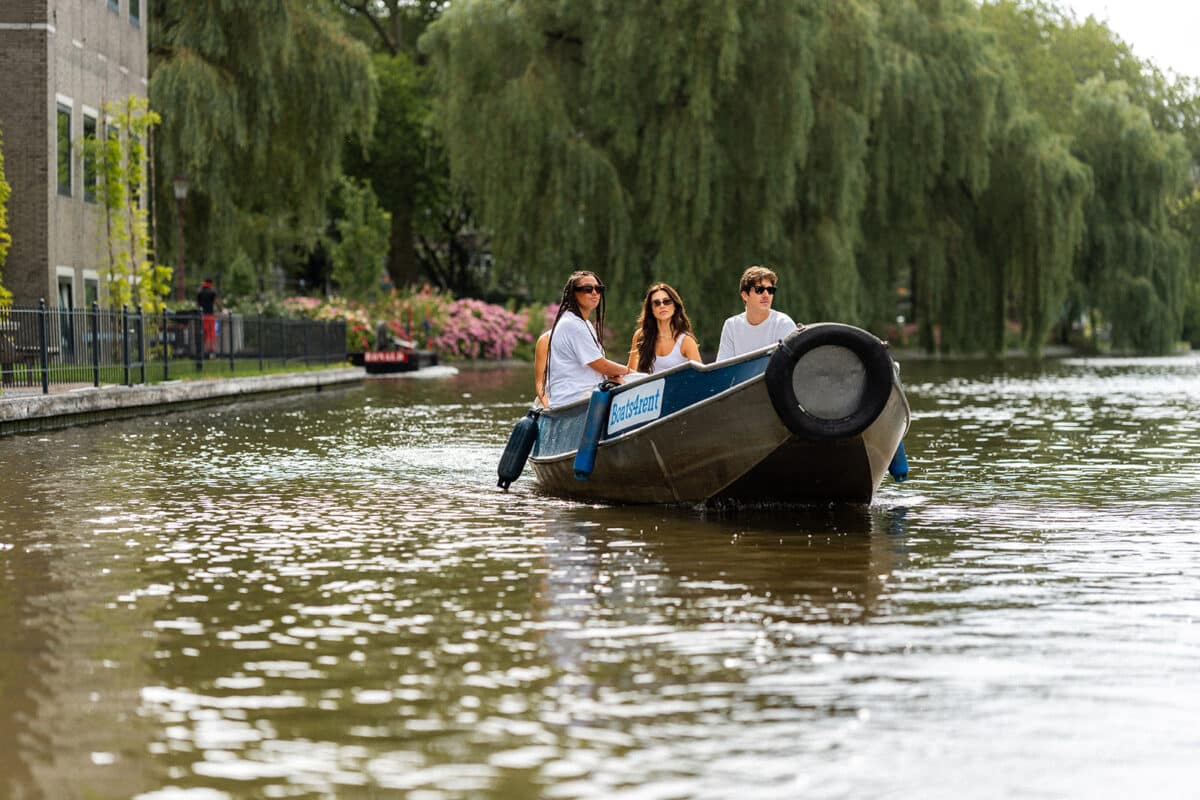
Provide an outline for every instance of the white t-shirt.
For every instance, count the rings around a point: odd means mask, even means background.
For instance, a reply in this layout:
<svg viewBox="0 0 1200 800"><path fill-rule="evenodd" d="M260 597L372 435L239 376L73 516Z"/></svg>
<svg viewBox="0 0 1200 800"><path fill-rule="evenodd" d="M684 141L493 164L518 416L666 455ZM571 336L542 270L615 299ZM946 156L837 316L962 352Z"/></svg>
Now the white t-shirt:
<svg viewBox="0 0 1200 800"><path fill-rule="evenodd" d="M559 319L554 329L550 344L547 395L551 407L560 406L587 396L606 377L587 365L606 355L598 343L592 323L584 320L573 312L567 311Z"/></svg>
<svg viewBox="0 0 1200 800"><path fill-rule="evenodd" d="M796 324L788 315L772 309L766 319L757 325L750 324L744 312L729 318L724 323L717 357L717 361L735 357L772 344L784 338L796 328Z"/></svg>

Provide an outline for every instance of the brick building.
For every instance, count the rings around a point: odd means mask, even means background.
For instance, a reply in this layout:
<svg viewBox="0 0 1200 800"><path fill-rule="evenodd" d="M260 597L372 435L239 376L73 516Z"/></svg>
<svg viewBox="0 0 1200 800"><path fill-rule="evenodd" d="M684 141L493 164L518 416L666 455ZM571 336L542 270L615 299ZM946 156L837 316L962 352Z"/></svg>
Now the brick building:
<svg viewBox="0 0 1200 800"><path fill-rule="evenodd" d="M51 306L80 307L98 298L106 241L100 207L97 203L95 166L84 155L84 138L102 134L104 106L132 95L147 96L147 0L0 0L0 132L3 136L5 172L13 191L8 206L12 245L2 272L5 286L13 292L16 305L35 305L41 297Z"/></svg>

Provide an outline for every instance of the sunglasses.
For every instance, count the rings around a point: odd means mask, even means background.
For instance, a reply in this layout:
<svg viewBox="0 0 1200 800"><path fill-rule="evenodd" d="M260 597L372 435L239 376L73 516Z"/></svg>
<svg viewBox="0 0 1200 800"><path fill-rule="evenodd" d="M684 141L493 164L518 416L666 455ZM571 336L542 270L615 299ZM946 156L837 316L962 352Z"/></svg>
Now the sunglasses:
<svg viewBox="0 0 1200 800"><path fill-rule="evenodd" d="M583 285L574 287L575 291L587 294L592 294L593 292L597 294L603 294L605 287L602 285L596 284L598 285Z"/></svg>
<svg viewBox="0 0 1200 800"><path fill-rule="evenodd" d="M760 295L764 293L774 296L777 290L775 286L767 286L760 285L752 287L752 289L756 294Z"/></svg>
<svg viewBox="0 0 1200 800"><path fill-rule="evenodd" d="M656 308L665 306L668 307L674 305L674 300L668 297L668 298L659 299L655 299L651 300L652 307Z"/></svg>

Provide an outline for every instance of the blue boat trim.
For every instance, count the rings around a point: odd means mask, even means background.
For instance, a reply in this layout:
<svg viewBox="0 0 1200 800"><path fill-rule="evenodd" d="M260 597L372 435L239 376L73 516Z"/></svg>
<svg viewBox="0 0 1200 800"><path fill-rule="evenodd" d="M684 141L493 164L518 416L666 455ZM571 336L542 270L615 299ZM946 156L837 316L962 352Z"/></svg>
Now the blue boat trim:
<svg viewBox="0 0 1200 800"><path fill-rule="evenodd" d="M761 379L776 344L735 359L706 365L689 362L675 367L656 376L619 386L612 390L609 416L604 434L596 442L607 443L665 422L674 415L708 401L715 400L755 379ZM532 458L553 458L577 451L584 438L590 398L545 411L538 419L539 435ZM654 386L661 387L648 396L645 390ZM636 403L622 402L623 395Z"/></svg>

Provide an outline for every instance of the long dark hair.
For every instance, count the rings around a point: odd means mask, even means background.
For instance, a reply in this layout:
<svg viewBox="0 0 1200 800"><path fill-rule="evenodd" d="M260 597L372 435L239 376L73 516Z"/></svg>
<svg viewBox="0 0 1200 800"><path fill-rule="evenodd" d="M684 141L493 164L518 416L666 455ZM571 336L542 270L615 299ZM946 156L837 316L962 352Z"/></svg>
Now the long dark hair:
<svg viewBox="0 0 1200 800"><path fill-rule="evenodd" d="M658 322L652 311L652 296L659 291L665 291L673 301L673 313L670 324L673 342L681 334L685 333L694 336L691 324L686 312L681 298L677 291L667 283L660 282L652 285L645 294L642 309L637 321L634 346L638 353L638 372L650 373L656 355L655 346L658 333Z"/></svg>
<svg viewBox="0 0 1200 800"><path fill-rule="evenodd" d="M559 307L550 329L550 337L547 343L547 359L543 379L548 393L549 381L549 375L554 332L559 320L566 312L570 311L583 318L582 314L575 297L575 289L580 279L590 276L594 278L598 284L603 285L601 279L594 272L583 270L578 270L571 273L562 291ZM599 303L596 309L593 325L592 335L598 346L603 350L603 338L605 307L605 296L601 292Z"/></svg>

